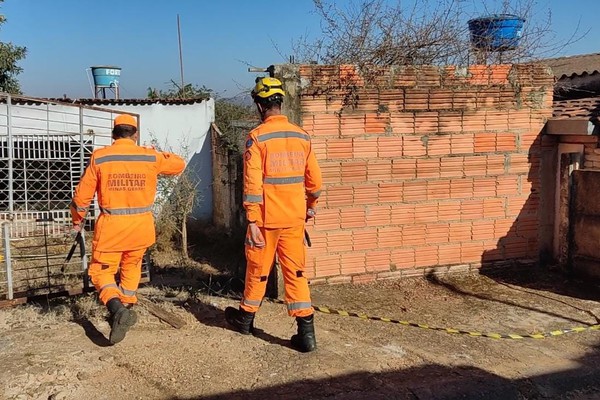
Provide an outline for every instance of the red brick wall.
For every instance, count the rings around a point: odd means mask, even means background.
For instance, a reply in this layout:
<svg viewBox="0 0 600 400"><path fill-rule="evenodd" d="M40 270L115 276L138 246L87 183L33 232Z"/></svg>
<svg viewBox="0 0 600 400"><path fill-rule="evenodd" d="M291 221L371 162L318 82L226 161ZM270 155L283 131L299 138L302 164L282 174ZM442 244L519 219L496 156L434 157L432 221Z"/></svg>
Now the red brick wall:
<svg viewBox="0 0 600 400"><path fill-rule="evenodd" d="M405 275L422 274L432 268L443 271L464 270L511 259L536 259L538 255L538 213L540 133L546 119L551 116L553 77L544 67L533 65L472 66L467 69L428 67L400 67L384 68L361 75L353 66L311 66L298 66L295 92L299 95L300 122L313 138L313 144L322 168L325 184L317 218L309 228L313 245L308 254L307 266L314 282L366 281Z"/></svg>

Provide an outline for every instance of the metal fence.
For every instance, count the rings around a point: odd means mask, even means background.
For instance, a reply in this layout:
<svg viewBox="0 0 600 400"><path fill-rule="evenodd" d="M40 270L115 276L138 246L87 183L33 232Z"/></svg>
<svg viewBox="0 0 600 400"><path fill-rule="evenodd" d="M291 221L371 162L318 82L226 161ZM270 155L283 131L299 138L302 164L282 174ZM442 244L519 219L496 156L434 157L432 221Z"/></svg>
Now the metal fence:
<svg viewBox="0 0 600 400"><path fill-rule="evenodd" d="M0 93L0 221L2 228L0 267L0 300L49 293L74 287L81 287L86 284L84 272L89 258L89 246L83 246L83 253L79 253L65 266L64 260L73 241L69 234L70 226L69 205L75 188L84 172L86 165L93 150L111 144L112 120L121 112L113 110ZM98 209L95 202L90 208L86 225L86 230L91 231Z"/></svg>

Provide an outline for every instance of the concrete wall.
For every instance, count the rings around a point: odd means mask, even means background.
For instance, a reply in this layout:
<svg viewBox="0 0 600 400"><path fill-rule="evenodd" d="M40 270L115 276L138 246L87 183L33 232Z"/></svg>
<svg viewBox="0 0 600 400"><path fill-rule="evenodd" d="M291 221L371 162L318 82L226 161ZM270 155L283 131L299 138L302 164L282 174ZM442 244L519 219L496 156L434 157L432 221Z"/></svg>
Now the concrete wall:
<svg viewBox="0 0 600 400"><path fill-rule="evenodd" d="M140 143L149 145L154 138L163 149L173 151L181 154L184 146L189 149L187 156L188 168L200 181L198 188L200 199L192 216L196 218L210 220L212 217L213 207L212 184L213 180L210 130L210 126L214 119L214 100L210 99L194 104L167 105L158 103L147 105L103 105L104 108L139 114L141 122L140 131Z"/></svg>
<svg viewBox="0 0 600 400"><path fill-rule="evenodd" d="M302 66L279 66L277 71L294 97L287 100L286 113L309 132L323 172L325 184L316 221L308 227L314 245L308 252L307 266L313 282L360 282L433 272L463 271L495 265L508 260L537 260L540 254L539 219L541 180L541 130L552 113L553 76L547 68L533 65L472 66L468 68L407 67L375 68L362 73L353 66Z"/></svg>
<svg viewBox="0 0 600 400"><path fill-rule="evenodd" d="M597 280L600 278L600 247L598 243L600 236L600 204L597 199L600 192L600 170L581 170L573 172L574 182L574 194L572 208L572 218L570 230L570 266L576 274Z"/></svg>

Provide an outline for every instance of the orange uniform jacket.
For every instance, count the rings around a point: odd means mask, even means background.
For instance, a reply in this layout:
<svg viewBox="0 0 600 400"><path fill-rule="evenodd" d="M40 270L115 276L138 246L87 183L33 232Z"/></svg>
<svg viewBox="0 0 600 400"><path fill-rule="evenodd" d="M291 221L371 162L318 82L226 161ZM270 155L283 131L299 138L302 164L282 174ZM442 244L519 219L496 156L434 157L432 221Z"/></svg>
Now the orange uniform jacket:
<svg viewBox="0 0 600 400"><path fill-rule="evenodd" d="M71 206L71 212L74 225L82 222L96 192L101 213L96 224L93 241L94 249L101 252L113 252L137 250L149 247L155 242L155 231L152 211L157 185L157 174L175 175L181 173L185 167L185 161L175 154L159 152L155 150L139 146L132 139L116 139L112 145L93 152L88 166L76 189Z"/></svg>
<svg viewBox="0 0 600 400"><path fill-rule="evenodd" d="M311 145L310 137L304 130L293 124L283 115L269 117L248 135L244 157L244 204L248 220L266 228L287 228L302 225L305 221L307 208L316 208L322 184L321 172Z"/></svg>

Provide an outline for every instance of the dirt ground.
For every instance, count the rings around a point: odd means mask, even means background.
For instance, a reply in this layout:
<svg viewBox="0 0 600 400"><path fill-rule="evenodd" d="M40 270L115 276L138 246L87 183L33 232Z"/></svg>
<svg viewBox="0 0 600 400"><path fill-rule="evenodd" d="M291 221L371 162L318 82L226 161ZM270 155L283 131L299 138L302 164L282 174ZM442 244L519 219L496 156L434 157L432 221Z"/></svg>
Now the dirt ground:
<svg viewBox="0 0 600 400"><path fill-rule="evenodd" d="M28 305L0 311L0 398L5 399L320 399L534 399L542 398L600 399L600 330L589 330L541 339L493 339L320 313L316 315L318 351L302 355L289 347L288 340L295 330L294 320L288 317L283 305L265 302L255 322L260 331L256 336L244 336L227 329L222 310L237 301L190 290L149 287L140 290L148 298L184 319L187 325L178 330L158 320L142 307L138 307L139 321L123 342L111 347L107 340L109 329L104 310L98 306L93 294L51 302L50 306ZM313 300L316 305L438 326L484 332L527 334L596 324L600 306L597 289L537 271L529 276L511 280L478 276L416 278L355 286L312 286Z"/></svg>

